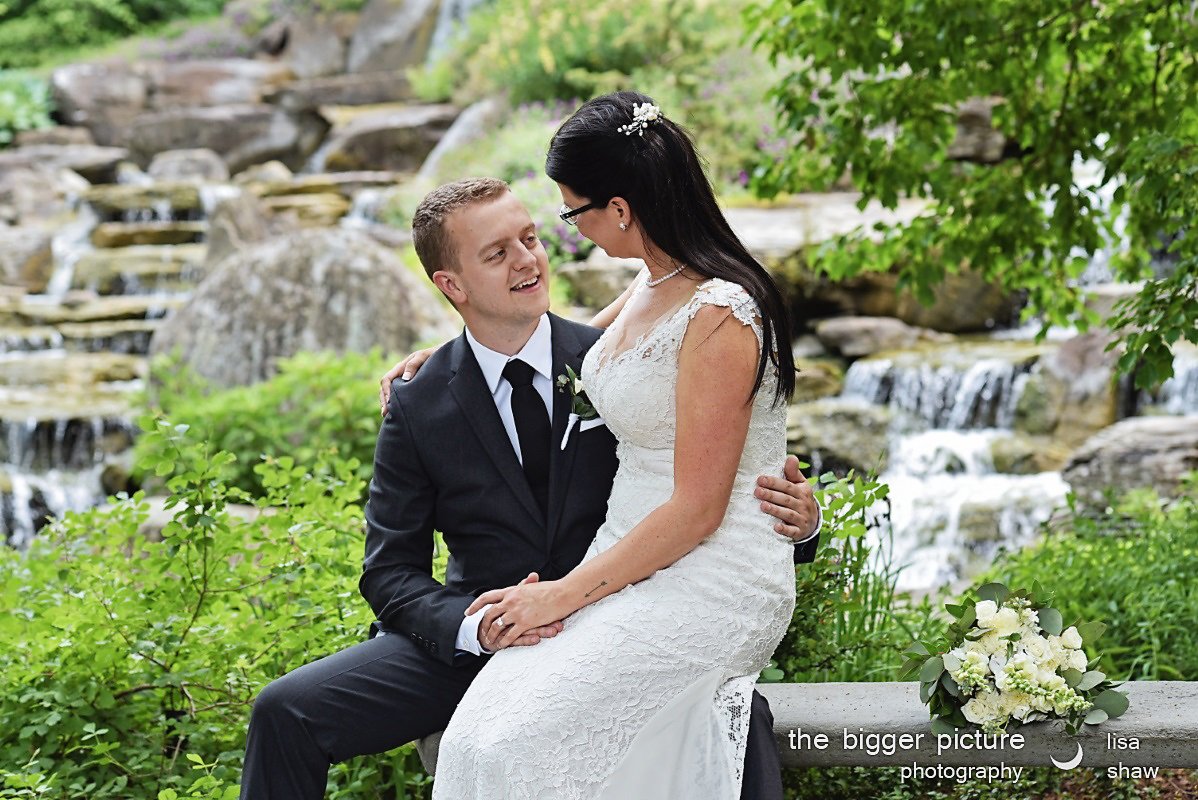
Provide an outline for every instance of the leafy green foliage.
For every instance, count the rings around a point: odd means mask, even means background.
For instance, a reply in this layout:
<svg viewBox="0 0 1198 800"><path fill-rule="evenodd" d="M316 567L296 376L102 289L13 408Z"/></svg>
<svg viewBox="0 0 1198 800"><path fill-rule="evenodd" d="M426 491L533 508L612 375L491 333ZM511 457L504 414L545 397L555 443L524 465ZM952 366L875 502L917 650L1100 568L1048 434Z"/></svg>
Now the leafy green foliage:
<svg viewBox="0 0 1198 800"><path fill-rule="evenodd" d="M567 112L583 98L620 89L635 89L653 96L669 117L692 130L714 180L725 188L740 187L758 153L778 146L763 96L777 73L746 45L739 14L745 0L699 0L578 0L567 5L549 0L497 0L473 14L463 35L429 66L411 72L412 85L425 99L467 102L504 93L517 109L510 124L519 126L525 113L539 114L536 103L568 102ZM551 128L532 153L531 168L540 174ZM508 174L499 163L496 171L470 172L464 174ZM536 24L512 25L510 20L536 20Z"/></svg>
<svg viewBox="0 0 1198 800"><path fill-rule="evenodd" d="M967 266L1010 289L1027 292L1029 313L1039 313L1045 324L1094 324L1098 318L1083 307L1084 293L1075 282L1092 255L1121 235L1124 251L1112 264L1120 280L1149 279L1117 323L1127 354L1119 363L1125 372L1144 362L1136 381L1143 387L1169 376L1168 346L1181 337L1198 342L1198 306L1193 293L1198 274L1198 237L1182 235L1198 202L1198 184L1193 179L1198 129L1198 64L1191 56L1198 44L1198 34L1185 4L1124 0L1099 3L1029 0L952 3L931 8L913 0L809 0L763 0L746 15L760 47L787 71L771 92L797 145L783 157L762 159L752 183L762 195L825 187L847 173L866 201L893 207L904 197L926 199L925 211L909 224L875 230L873 242L859 232L830 242L817 255L816 266L836 278L897 266L901 284L926 302L946 274ZM992 126L1007 142L997 163L970 163L954 152L959 106L977 98L992 107ZM1083 185L1073 167L1087 158L1101 165L1098 185ZM1150 272L1150 255L1161 248L1162 236L1169 246L1168 276ZM1109 205L1102 199L1100 187L1120 186Z"/></svg>
<svg viewBox="0 0 1198 800"><path fill-rule="evenodd" d="M1027 584L1051 575L1056 605L1066 619L1102 620L1107 626L1099 669L1117 680L1198 680L1198 635L1192 622L1198 614L1198 594L1192 578L1198 568L1198 474L1193 474L1178 499L1166 502L1149 490L1134 490L1115 503L1112 512L1099 518L1087 517L1074 506L1065 520L1048 529L1042 541L1023 550L1003 555L994 569L981 578L982 582L1000 580L1010 584Z"/></svg>
<svg viewBox="0 0 1198 800"><path fill-rule="evenodd" d="M218 12L226 0L9 0L0 5L0 67L28 67L41 63L47 52L107 42L175 18L209 15Z"/></svg>
<svg viewBox="0 0 1198 800"><path fill-rule="evenodd" d="M254 467L264 493L255 499L229 483L238 470L237 457L195 440L195 431L160 420L146 426L148 470L168 476L170 520L157 536L140 532L151 511L142 493L115 501L109 508L64 515L40 535L27 555L0 549L0 601L9 612L0 618L0 765L1 797L114 798L235 797L250 703L265 683L311 660L363 640L371 614L356 592L362 545L360 464L321 453L304 465L290 457L268 458ZM422 796L428 783L409 749L396 760L377 756L338 766L329 797ZM238 511L232 503L252 504Z"/></svg>
<svg viewBox="0 0 1198 800"><path fill-rule="evenodd" d="M867 508L886 497L888 486L851 474L839 479L829 473L820 477L822 488L816 492L824 514L820 548L813 563L799 566L796 572L796 609L789 628L773 657L788 682L877 681L895 680L900 653L912 638L937 635L945 624L928 607L912 608L895 594L896 572L876 557L867 542Z"/></svg>
<svg viewBox="0 0 1198 800"><path fill-rule="evenodd" d="M0 148L10 144L18 132L52 126L52 121L49 115L53 108L53 103L47 82L25 73L0 70Z"/></svg>
<svg viewBox="0 0 1198 800"><path fill-rule="evenodd" d="M395 361L377 351L367 354L304 353L280 362L278 374L270 380L251 386L214 391L192 372L166 358L153 365L155 411L174 422L191 426L197 435L217 449L230 451L238 457L228 470L231 485L254 496L262 496L267 488L255 466L263 455L292 458L298 463L311 463L319 453L335 452L346 461L354 460L359 480L369 480L379 424L378 380ZM155 448L165 446L161 438L141 437L135 445L135 478L144 481L169 475L161 472L169 462Z"/></svg>

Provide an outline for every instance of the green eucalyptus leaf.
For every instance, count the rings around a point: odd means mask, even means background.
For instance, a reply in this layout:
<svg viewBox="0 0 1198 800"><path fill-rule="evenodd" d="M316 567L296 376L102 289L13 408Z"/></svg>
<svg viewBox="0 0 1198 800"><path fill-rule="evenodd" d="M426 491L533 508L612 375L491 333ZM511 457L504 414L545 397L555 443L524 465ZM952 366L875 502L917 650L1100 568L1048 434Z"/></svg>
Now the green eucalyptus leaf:
<svg viewBox="0 0 1198 800"><path fill-rule="evenodd" d="M1043 608L1038 611L1038 617L1040 626L1045 633L1050 635L1059 636L1063 630L1063 619L1061 613L1057 610L1053 608Z"/></svg>

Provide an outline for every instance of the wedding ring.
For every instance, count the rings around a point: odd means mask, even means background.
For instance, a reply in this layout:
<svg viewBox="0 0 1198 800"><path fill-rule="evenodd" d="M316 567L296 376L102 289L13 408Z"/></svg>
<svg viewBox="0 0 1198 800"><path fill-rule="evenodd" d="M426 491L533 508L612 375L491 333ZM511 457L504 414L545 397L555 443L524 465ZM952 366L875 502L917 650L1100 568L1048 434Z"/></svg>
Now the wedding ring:
<svg viewBox="0 0 1198 800"><path fill-rule="evenodd" d="M500 616L495 619L494 624L496 624L502 627L506 626L505 625L504 621L503 623L503 618L504 617Z"/></svg>

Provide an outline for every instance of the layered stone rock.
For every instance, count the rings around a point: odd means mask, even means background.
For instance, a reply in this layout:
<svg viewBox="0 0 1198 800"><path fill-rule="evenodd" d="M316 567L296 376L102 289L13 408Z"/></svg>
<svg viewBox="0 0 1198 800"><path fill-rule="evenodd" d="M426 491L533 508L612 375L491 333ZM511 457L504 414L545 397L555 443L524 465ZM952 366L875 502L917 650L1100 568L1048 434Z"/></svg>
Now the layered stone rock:
<svg viewBox="0 0 1198 800"><path fill-rule="evenodd" d="M453 105L434 105L407 105L372 107L341 114L342 121L337 124L322 147L315 166L318 170L337 171L360 170L388 170L415 173L456 117L458 111Z"/></svg>
<svg viewBox="0 0 1198 800"><path fill-rule="evenodd" d="M1198 416L1160 416L1156 417L1134 417L1122 420L1100 431L1089 438L1073 453L1062 474L1082 502L1099 510L1107 504L1103 493L1112 492L1118 494L1137 487L1152 488L1164 496L1175 495L1181 486L1182 475L1198 469Z"/></svg>

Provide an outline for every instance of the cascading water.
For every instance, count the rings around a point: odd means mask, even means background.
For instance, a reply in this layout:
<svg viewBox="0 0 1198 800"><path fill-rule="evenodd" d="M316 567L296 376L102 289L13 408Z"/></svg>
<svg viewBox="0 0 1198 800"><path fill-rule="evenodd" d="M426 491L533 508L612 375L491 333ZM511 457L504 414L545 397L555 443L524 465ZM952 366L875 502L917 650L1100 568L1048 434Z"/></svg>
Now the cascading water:
<svg viewBox="0 0 1198 800"><path fill-rule="evenodd" d="M899 590L926 590L942 586L973 573L994 557L999 547L1018 547L1028 542L1066 494L1067 486L1057 472L1022 475L999 474L990 451L997 439L1010 435L1018 399L1040 348L983 341L858 360L847 370L842 396L886 406L897 412L889 433L889 458L880 479L891 487L885 508L873 509L880 526L871 534L873 546L882 550L880 557L899 569Z"/></svg>

